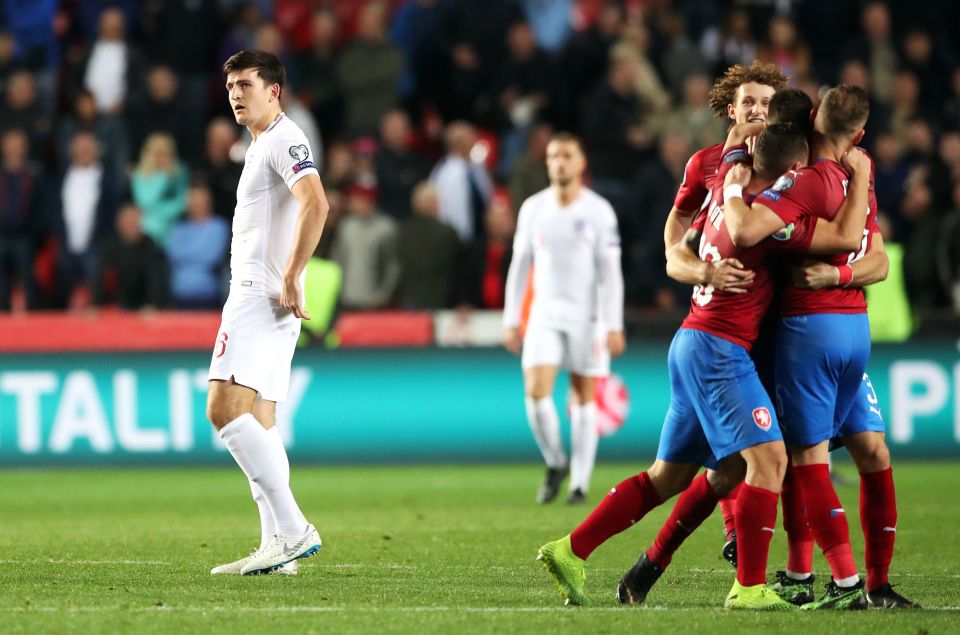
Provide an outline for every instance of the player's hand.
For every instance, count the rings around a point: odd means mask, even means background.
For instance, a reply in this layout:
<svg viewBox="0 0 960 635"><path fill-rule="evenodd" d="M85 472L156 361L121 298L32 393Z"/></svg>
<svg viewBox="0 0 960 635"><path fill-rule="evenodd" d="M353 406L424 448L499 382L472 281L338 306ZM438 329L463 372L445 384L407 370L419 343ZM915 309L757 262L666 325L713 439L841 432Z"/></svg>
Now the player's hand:
<svg viewBox="0 0 960 635"><path fill-rule="evenodd" d="M515 355L519 355L521 350L522 340L519 329L515 327L508 327L504 329L504 346L507 350Z"/></svg>
<svg viewBox="0 0 960 635"><path fill-rule="evenodd" d="M610 355L614 358L618 357L624 353L626 348L626 343L624 331L620 330L612 331L614 330L608 332L607 339L607 345Z"/></svg>
<svg viewBox="0 0 960 635"><path fill-rule="evenodd" d="M280 303L285 309L289 310L298 318L308 320L312 318L303 305L302 292L299 280L299 276L285 276L283 279L281 292Z"/></svg>
<svg viewBox="0 0 960 635"><path fill-rule="evenodd" d="M868 155L862 150L852 146L841 158L841 164L848 172L855 173L869 171L871 168L871 161Z"/></svg>
<svg viewBox="0 0 960 635"><path fill-rule="evenodd" d="M724 186L735 185L739 185L745 188L749 183L752 175L752 171L750 167L742 163L736 163L728 172L725 177Z"/></svg>
<svg viewBox="0 0 960 635"><path fill-rule="evenodd" d="M716 289L736 294L742 294L747 292L747 288L754 282L755 274L752 270L746 269L740 261L734 258L726 258L710 264L707 283Z"/></svg>
<svg viewBox="0 0 960 635"><path fill-rule="evenodd" d="M791 269L792 280L797 287L808 289L821 289L829 287L835 287L839 285L839 276L840 272L838 267L824 262L806 261L803 266L795 267Z"/></svg>
<svg viewBox="0 0 960 635"><path fill-rule="evenodd" d="M729 144L736 145L744 143L746 139L759 135L767 126L766 122L761 121L759 122L746 122L734 125L728 134L727 140Z"/></svg>

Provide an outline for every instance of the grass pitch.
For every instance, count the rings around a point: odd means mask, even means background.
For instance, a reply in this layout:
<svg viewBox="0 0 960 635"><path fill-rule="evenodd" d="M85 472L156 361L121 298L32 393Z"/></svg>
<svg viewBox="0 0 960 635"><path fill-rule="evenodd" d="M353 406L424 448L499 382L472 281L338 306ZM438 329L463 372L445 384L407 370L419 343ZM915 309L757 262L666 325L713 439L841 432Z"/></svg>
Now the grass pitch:
<svg viewBox="0 0 960 635"><path fill-rule="evenodd" d="M320 555L303 562L299 577L213 577L208 573L211 566L243 556L258 542L257 515L239 469L179 470L2 471L0 541L0 633L347 633L422 632L571 633L684 632L737 633L790 631L801 633L960 633L960 507L960 463L899 463L895 468L901 519L891 581L927 608L922 611L796 614L740 614L720 609L734 573L719 557L722 524L717 513L685 544L643 608L619 607L613 597L617 580L652 539L669 510L669 503L599 549L587 564L589 607L564 608L553 584L534 558L539 544L569 532L591 507L539 506L532 501L542 470L535 466L296 468L292 476L295 492L325 541ZM839 490L847 509L858 558L862 561L855 470L841 463L839 471L854 481ZM601 465L595 476L592 503L610 486L637 470L637 466ZM786 560L783 532L779 530L772 545L770 569L781 568ZM814 570L826 581L826 564L818 554Z"/></svg>

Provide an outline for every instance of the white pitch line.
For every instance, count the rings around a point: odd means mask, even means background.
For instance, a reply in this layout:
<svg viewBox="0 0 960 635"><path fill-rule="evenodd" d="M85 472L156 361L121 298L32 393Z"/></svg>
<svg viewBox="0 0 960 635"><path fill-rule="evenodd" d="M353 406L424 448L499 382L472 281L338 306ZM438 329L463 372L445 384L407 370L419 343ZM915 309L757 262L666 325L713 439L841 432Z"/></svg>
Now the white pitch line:
<svg viewBox="0 0 960 635"><path fill-rule="evenodd" d="M894 578L900 577L915 578L947 578L960 579L960 574L935 574L913 573L895 573L890 576ZM697 568L690 568L686 570L692 573L706 573L722 575L733 575L734 573L732 569L719 568L715 569Z"/></svg>
<svg viewBox="0 0 960 635"><path fill-rule="evenodd" d="M173 564L169 562L153 560L81 560L59 559L0 559L0 564L57 564L86 565L157 565L168 566Z"/></svg>
<svg viewBox="0 0 960 635"><path fill-rule="evenodd" d="M88 613L111 612L150 613L307 613L378 613L383 612L406 613L441 613L445 612L486 613L543 613L566 612L615 612L628 613L640 611L675 612L702 612L727 613L719 607L674 607L658 606L636 607L470 607L450 606L386 607L290 606L274 607L174 606L135 607L112 606L108 607L0 607L0 613ZM926 607L919 609L919 613L954 612L960 611L960 606L947 606L945 607Z"/></svg>

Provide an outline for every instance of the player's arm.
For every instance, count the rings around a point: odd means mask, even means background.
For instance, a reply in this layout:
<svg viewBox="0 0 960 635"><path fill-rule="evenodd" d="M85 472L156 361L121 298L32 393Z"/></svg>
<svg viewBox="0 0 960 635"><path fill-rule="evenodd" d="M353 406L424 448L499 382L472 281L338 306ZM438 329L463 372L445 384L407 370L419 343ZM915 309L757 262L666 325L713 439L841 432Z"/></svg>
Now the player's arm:
<svg viewBox="0 0 960 635"><path fill-rule="evenodd" d="M595 257L599 280L599 306L603 322L607 329L607 345L611 357L618 357L625 351L626 345L623 322L624 286L621 265L621 245L615 213L612 208L605 210L607 218L605 225L598 234Z"/></svg>
<svg viewBox="0 0 960 635"><path fill-rule="evenodd" d="M691 156L684 169L684 176L665 224L664 235L665 256L672 247L680 243L690 226L692 221L702 206L709 192L703 180L702 154L698 152Z"/></svg>
<svg viewBox="0 0 960 635"><path fill-rule="evenodd" d="M753 282L755 275L753 271L744 268L741 262L734 258L723 259L715 263L702 261L696 253L702 232L696 229L689 229L683 240L668 252L667 265L667 275L678 282L693 285L711 285L717 289L739 294L746 292L746 288Z"/></svg>
<svg viewBox="0 0 960 635"><path fill-rule="evenodd" d="M283 270L280 302L283 307L292 311L298 318L311 319L303 305L300 277L317 246L329 211L329 205L320 178L315 174L308 174L295 182L290 190L299 204L299 212L291 251Z"/></svg>
<svg viewBox="0 0 960 635"><path fill-rule="evenodd" d="M750 181L752 170L743 164L739 164L730 169L724 180L724 222L733 244L739 248L750 248L783 228L785 224L781 217L764 205L756 203L751 207L742 199L742 190Z"/></svg>
<svg viewBox="0 0 960 635"><path fill-rule="evenodd" d="M888 274L889 260L883 244L882 235L878 232L874 232L871 236L869 249L864 257L850 265L835 266L824 262L811 262L799 267L793 268L791 273L795 285L802 288L815 289L841 286L841 275L850 275L850 281L842 286L850 288L861 288L885 280ZM841 271L843 267L848 267L849 271L845 272Z"/></svg>
<svg viewBox="0 0 960 635"><path fill-rule="evenodd" d="M533 245L529 227L529 208L523 205L518 216L517 228L514 238L512 256L505 285L503 321L504 331L504 346L512 353L519 354L521 346L520 327L522 303L533 259Z"/></svg>
<svg viewBox="0 0 960 635"><path fill-rule="evenodd" d="M869 213L868 198L871 164L866 154L855 148L845 154L843 158L844 167L852 172L846 198L832 222L818 217L808 252L818 254L832 254L859 250L864 237L864 230Z"/></svg>
<svg viewBox="0 0 960 635"><path fill-rule="evenodd" d="M724 146L724 152L738 145L745 145L748 139L757 136L766 128L766 122L745 122L733 125L730 129ZM746 155L746 149L744 146L744 155Z"/></svg>

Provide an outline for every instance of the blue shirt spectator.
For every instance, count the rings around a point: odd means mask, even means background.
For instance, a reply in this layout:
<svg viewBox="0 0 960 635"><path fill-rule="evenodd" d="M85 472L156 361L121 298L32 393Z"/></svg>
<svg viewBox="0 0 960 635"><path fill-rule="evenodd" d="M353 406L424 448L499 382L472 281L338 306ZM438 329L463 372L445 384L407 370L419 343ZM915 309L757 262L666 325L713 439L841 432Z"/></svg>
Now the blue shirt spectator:
<svg viewBox="0 0 960 635"><path fill-rule="evenodd" d="M221 301L222 278L221 274L230 238L230 230L227 222L214 214L212 194L206 185L195 185L190 188L187 207L187 219L177 224L171 232L167 252L170 269L170 290L174 306L185 309L217 309Z"/></svg>
<svg viewBox="0 0 960 635"><path fill-rule="evenodd" d="M142 151L140 162L131 179L133 197L135 204L143 210L143 231L161 246L166 246L170 231L176 221L183 213L186 203L188 184L187 171L177 158L175 142L169 135L162 133L154 133L147 138Z"/></svg>

